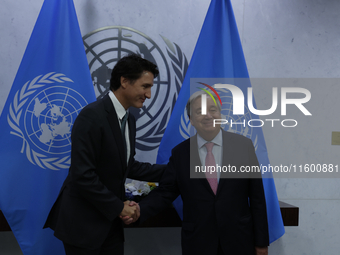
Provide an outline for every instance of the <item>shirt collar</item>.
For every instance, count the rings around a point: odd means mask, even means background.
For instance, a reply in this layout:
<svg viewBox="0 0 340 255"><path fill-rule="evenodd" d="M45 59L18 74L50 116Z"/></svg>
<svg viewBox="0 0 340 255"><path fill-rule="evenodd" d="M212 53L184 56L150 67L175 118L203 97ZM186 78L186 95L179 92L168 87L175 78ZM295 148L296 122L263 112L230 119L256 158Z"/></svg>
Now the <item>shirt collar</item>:
<svg viewBox="0 0 340 255"><path fill-rule="evenodd" d="M212 142L216 145L222 146L222 133L221 128L219 132L216 136L215 136L213 140L209 141L207 141L204 139L198 134L197 133L197 138L198 148L200 148L204 146L207 142Z"/></svg>
<svg viewBox="0 0 340 255"><path fill-rule="evenodd" d="M110 90L108 94L112 102L117 114L118 118L121 120L128 111L124 110L126 109L124 108L116 97L114 93Z"/></svg>

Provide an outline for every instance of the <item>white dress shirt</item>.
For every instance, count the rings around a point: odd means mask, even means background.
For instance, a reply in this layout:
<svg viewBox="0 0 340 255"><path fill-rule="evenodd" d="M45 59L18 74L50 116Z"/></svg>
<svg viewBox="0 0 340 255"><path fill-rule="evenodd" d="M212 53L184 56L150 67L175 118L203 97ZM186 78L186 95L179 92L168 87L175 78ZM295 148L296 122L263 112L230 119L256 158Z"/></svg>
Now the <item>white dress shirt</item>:
<svg viewBox="0 0 340 255"><path fill-rule="evenodd" d="M118 100L112 91L110 90L108 94L109 95L115 109L119 122L121 128L121 124L122 120L126 113L128 113ZM126 123L125 132L125 136L127 152L127 156L126 158L127 162L128 162L130 154L130 146L129 135L129 131L128 120Z"/></svg>

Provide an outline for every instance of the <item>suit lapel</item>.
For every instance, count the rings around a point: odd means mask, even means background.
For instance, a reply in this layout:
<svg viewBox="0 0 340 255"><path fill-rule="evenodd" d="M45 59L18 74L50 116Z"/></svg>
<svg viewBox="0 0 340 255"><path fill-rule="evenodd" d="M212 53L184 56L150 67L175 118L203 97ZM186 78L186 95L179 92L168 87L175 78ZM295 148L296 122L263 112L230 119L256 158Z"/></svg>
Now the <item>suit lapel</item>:
<svg viewBox="0 0 340 255"><path fill-rule="evenodd" d="M228 137L228 133L222 130L222 140L223 140L222 144L223 148L222 161L222 167L224 166L228 166L232 161L233 155L233 151L231 142L229 138ZM221 172L218 188L216 194L218 195L221 190L226 183L227 181L228 183L227 173Z"/></svg>
<svg viewBox="0 0 340 255"><path fill-rule="evenodd" d="M131 163L129 162L133 159L135 152L135 139L136 127L136 123L134 118L131 113L129 113L128 122L129 132L129 136L130 150L129 161L127 162Z"/></svg>
<svg viewBox="0 0 340 255"><path fill-rule="evenodd" d="M107 95L103 97L103 99L106 112L107 110L108 116L107 114L107 119L111 128L113 135L116 141L116 145L119 147L119 145L123 144L123 140L120 127L118 120L118 118L112 102L109 96L110 95ZM125 171L127 165L125 157L123 150L119 148L119 152L120 158L124 166L122 170Z"/></svg>

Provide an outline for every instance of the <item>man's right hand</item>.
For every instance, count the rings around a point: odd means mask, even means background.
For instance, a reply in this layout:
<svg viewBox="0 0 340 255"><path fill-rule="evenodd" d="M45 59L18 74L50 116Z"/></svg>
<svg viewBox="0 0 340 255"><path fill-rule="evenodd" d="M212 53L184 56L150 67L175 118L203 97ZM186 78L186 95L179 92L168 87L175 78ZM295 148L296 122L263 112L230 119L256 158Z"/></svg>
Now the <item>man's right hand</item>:
<svg viewBox="0 0 340 255"><path fill-rule="evenodd" d="M126 217L132 218L133 222L137 221L140 215L137 205L130 205L131 202L128 200L124 202L124 207L120 215L120 218L128 218Z"/></svg>

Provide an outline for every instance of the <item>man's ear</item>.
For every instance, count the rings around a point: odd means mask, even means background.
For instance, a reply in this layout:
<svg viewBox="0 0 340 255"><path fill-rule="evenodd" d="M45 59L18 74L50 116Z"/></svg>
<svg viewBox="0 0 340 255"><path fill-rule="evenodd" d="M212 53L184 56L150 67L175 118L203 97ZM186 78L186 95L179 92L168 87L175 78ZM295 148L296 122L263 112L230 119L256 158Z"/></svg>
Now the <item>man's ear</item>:
<svg viewBox="0 0 340 255"><path fill-rule="evenodd" d="M126 78L122 76L120 77L120 81L122 88L124 88L125 89L130 82L129 79Z"/></svg>

